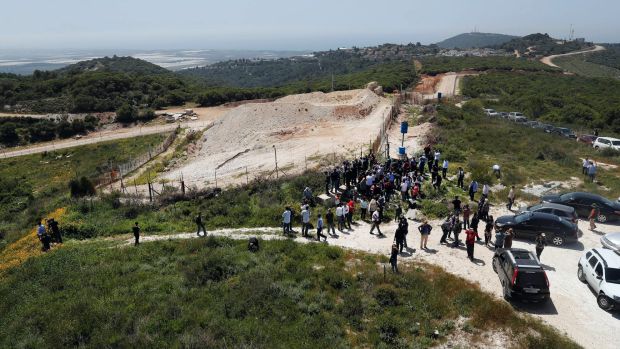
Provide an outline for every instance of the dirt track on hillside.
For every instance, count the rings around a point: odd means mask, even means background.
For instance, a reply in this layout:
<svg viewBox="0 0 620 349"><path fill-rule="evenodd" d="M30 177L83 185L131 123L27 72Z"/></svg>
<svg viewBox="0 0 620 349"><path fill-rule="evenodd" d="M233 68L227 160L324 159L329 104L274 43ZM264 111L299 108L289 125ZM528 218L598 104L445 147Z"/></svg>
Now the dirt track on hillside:
<svg viewBox="0 0 620 349"><path fill-rule="evenodd" d="M605 47L604 47L600 45L595 45L593 48L585 50L571 52L564 54L553 55L541 58L540 62L549 66L557 68L561 68L560 67L553 63L552 60L559 57L568 56L586 53L590 53L605 50Z"/></svg>

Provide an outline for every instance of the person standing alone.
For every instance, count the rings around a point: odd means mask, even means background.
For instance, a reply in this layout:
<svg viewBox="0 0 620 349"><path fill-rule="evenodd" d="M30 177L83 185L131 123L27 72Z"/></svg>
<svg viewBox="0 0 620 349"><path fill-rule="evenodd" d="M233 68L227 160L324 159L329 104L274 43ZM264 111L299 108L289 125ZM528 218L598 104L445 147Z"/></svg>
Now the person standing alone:
<svg viewBox="0 0 620 349"><path fill-rule="evenodd" d="M508 200L507 209L510 211L512 211L512 207L514 203L515 197L515 189L514 185L512 185L508 195Z"/></svg>
<svg viewBox="0 0 620 349"><path fill-rule="evenodd" d="M372 220L372 226L370 232L370 234L373 234L373 232L375 229L376 228L378 232L379 236L383 236L379 227L380 223L380 215L378 210L375 210L372 214L371 218Z"/></svg>
<svg viewBox="0 0 620 349"><path fill-rule="evenodd" d="M139 244L140 232L141 230L138 222L135 222L135 224L132 228L133 233L135 241L134 244L134 246L138 246Z"/></svg>
<svg viewBox="0 0 620 349"><path fill-rule="evenodd" d="M291 233L291 212L290 207L286 207L286 208L282 215L283 232L283 236Z"/></svg>
<svg viewBox="0 0 620 349"><path fill-rule="evenodd" d="M202 214L200 211L197 217L196 216L195 222L197 226L197 235L200 236L201 228L202 230L204 234L204 235L201 236L206 236L206 233L207 231L202 218Z"/></svg>
<svg viewBox="0 0 620 349"><path fill-rule="evenodd" d="M538 233L538 237L537 235L535 242L536 242L536 253L537 257L539 260L540 262L540 257L546 245L546 235L543 233Z"/></svg>
<svg viewBox="0 0 620 349"><path fill-rule="evenodd" d="M306 237L308 236L310 221L310 213L308 205L305 205L301 213L302 221L302 236Z"/></svg>
<svg viewBox="0 0 620 349"><path fill-rule="evenodd" d="M421 235L420 248L421 249L427 249L427 244L428 238L431 232L432 228L433 227L428 224L427 220L424 220L422 225L418 227L418 229Z"/></svg>

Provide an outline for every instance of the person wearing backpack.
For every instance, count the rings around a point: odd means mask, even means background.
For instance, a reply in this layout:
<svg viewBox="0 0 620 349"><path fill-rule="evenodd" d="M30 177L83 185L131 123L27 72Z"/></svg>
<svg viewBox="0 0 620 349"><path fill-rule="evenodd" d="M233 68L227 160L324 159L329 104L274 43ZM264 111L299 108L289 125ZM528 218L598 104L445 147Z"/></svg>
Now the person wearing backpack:
<svg viewBox="0 0 620 349"><path fill-rule="evenodd" d="M397 262L398 255L399 253L398 248L396 244L392 244L390 260L389 259L392 269L392 270L394 273L398 273Z"/></svg>
<svg viewBox="0 0 620 349"><path fill-rule="evenodd" d="M452 216L449 216L444 222L441 226L442 231L442 235L440 240L440 244L447 244L447 238L449 234L452 229Z"/></svg>
<svg viewBox="0 0 620 349"><path fill-rule="evenodd" d="M204 233L203 237L204 236L206 236L207 231L202 218L202 214L200 211L198 215L195 219L195 222L197 226L197 236L202 236L200 235L201 229Z"/></svg>
<svg viewBox="0 0 620 349"><path fill-rule="evenodd" d="M370 234L373 234L373 232L375 229L376 228L378 232L379 236L384 236L380 230L379 226L380 224L380 218L379 211L377 210L375 210L372 214L371 220L372 218L372 224L370 232Z"/></svg>

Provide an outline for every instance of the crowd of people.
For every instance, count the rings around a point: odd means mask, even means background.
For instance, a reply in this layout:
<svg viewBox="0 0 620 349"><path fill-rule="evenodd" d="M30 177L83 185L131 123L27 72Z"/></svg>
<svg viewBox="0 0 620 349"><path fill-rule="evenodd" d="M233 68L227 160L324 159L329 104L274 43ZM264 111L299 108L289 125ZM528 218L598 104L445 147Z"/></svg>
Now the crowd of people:
<svg viewBox="0 0 620 349"><path fill-rule="evenodd" d="M327 241L328 236L337 237L337 231L351 230L355 211L360 210L359 218L364 221L369 220L370 229L369 234L376 235L381 238L386 236L381 230L381 223L392 218L384 216L389 206L395 210L394 221L398 223L395 231L390 261L396 272L398 255L407 248L408 220L415 218L414 213L419 204L419 200L425 198L428 194L423 191L423 183L430 183L430 190L443 193L444 180L455 180L448 177L450 162L442 157L441 152L427 145L419 156L396 159L389 158L380 163L372 153L355 159L351 161L347 160L325 172L324 188L326 196L332 201L324 214L320 211L316 216L316 241ZM497 234L504 236L510 233L501 231L496 234L496 241L492 242L491 235L494 228L493 216L489 214L490 204L489 200L490 188L488 182L481 185L474 179L465 187L466 172L461 166L455 170L456 185L469 195L469 203L463 203L458 195L451 203L451 214L441 226L443 233L439 243L457 248L461 243L458 236L465 229L465 244L470 260L474 260L474 243L482 241L478 233L479 224L484 222L484 245L500 248L507 242L510 247L511 238L504 238L501 246L497 239ZM309 231L313 229L311 210L317 207L311 188L306 187L302 194L302 202L300 208L301 236L310 237ZM292 235L292 224L295 215L291 207L287 207L282 214L283 235ZM433 227L424 220L418 227L420 235L420 250L426 250L428 239ZM515 200L516 193L513 185L508 195L506 207L511 210ZM496 164L492 169L497 178L501 177L500 167ZM482 194L475 200L480 189ZM327 235L323 234L326 226Z"/></svg>

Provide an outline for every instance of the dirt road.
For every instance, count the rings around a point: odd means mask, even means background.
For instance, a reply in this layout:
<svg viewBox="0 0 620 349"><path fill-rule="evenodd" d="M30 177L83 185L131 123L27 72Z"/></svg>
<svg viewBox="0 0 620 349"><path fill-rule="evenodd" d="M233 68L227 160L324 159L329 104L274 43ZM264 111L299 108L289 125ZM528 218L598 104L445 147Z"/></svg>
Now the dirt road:
<svg viewBox="0 0 620 349"><path fill-rule="evenodd" d="M463 77L470 75L475 75L475 73L465 72L450 72L448 73L442 74L435 76L423 76L416 90L422 94L424 99L437 99L438 93L442 93L442 97L451 97L460 95L460 82Z"/></svg>
<svg viewBox="0 0 620 349"><path fill-rule="evenodd" d="M586 348L616 348L620 340L620 313L602 311L596 303L596 298L587 286L578 281L576 275L577 263L584 250L594 247L600 247L599 239L602 234L620 229L617 225L600 225L597 232L592 232L587 229L588 223L580 220L579 226L583 233L579 242L562 248L549 246L542 253L541 260L549 278L551 287L551 301L545 305L516 302L511 304L518 310L530 314L557 328ZM441 230L439 221L430 222L433 228L428 244L429 250L419 250L418 223L410 221L407 252L402 253L399 260L406 263L414 263L419 260L440 266L449 272L479 284L481 288L498 298L502 298L502 292L497 275L493 272L491 264L493 250L481 244L476 244L474 263L467 260L464 246L454 248L439 244ZM388 254L396 227L393 223L381 225L381 230L388 236L381 238L369 234L370 226L363 221L353 225L353 230L346 230L338 233L338 237L328 237L327 244L373 253ZM264 240L283 239L278 228L244 228L240 229L223 229L209 232L210 235L244 239L250 234L259 234ZM147 236L142 241L195 238L195 233ZM533 240L514 240L513 247L534 250ZM505 209L496 207L491 213L496 217L509 212ZM294 241L308 243L314 240L298 237ZM126 244L131 244L133 240L128 239Z"/></svg>
<svg viewBox="0 0 620 349"><path fill-rule="evenodd" d="M585 50L570 52L565 54L553 55L545 57L544 57L540 60L541 62L542 63L552 67L561 68L552 62L553 59L560 57L573 55L585 53L590 53L605 50L605 47L604 47L600 45L595 45L594 47L589 49Z"/></svg>
<svg viewBox="0 0 620 349"><path fill-rule="evenodd" d="M154 134L170 132L179 127L194 129L203 129L209 126L222 115L231 108L225 107L210 107L206 108L194 108L194 111L197 115L198 119L176 123L166 124L156 124L141 126L135 126L124 128L118 128L91 133L79 139L67 139L41 143L29 146L5 149L0 151L0 158L7 158L52 151L90 144ZM172 113L184 111L184 108L174 108L165 111Z"/></svg>

